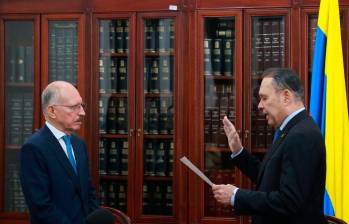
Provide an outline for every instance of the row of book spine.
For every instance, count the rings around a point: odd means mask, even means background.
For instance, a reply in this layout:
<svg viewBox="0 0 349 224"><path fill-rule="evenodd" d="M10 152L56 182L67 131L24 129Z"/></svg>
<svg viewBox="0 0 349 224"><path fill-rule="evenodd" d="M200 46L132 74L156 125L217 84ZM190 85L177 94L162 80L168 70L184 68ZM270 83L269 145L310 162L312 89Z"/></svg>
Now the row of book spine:
<svg viewBox="0 0 349 224"><path fill-rule="evenodd" d="M102 180L104 181L101 181L100 186L99 193L100 191L99 198L100 204L103 206L107 206L118 209L124 212L128 211L127 210L127 183L125 182L109 181Z"/></svg>
<svg viewBox="0 0 349 224"><path fill-rule="evenodd" d="M173 82L172 78L173 76L173 56L162 56L158 58L146 57L144 63L144 93L168 93L172 92L172 88Z"/></svg>
<svg viewBox="0 0 349 224"><path fill-rule="evenodd" d="M253 25L254 27L252 37L252 75L259 76L263 73L263 71L271 67L283 67L285 64L285 45L284 26L284 22L283 18L267 18L265 19L259 18L253 21Z"/></svg>
<svg viewBox="0 0 349 224"><path fill-rule="evenodd" d="M221 204L217 202L213 195L212 190L211 188L206 185L205 186L205 202L204 206L205 216L218 217L231 217L233 210L232 206L226 206ZM210 171L206 171L206 173L209 179L216 184L234 184L235 176L234 172L231 170L208 170Z"/></svg>
<svg viewBox="0 0 349 224"><path fill-rule="evenodd" d="M5 210L11 212L28 212L28 210L22 190L19 177L18 172L17 164L11 163L7 165L7 169L6 182L5 180L6 186L5 203Z"/></svg>
<svg viewBox="0 0 349 224"><path fill-rule="evenodd" d="M48 66L49 74L49 81L62 80L75 84L77 80L78 58L78 51L77 28L77 23L53 23L49 30L49 68Z"/></svg>
<svg viewBox="0 0 349 224"><path fill-rule="evenodd" d="M7 77L6 75L7 82L31 83L33 82L34 76L34 54L32 46L14 46L10 45L6 47L6 59L5 66Z"/></svg>
<svg viewBox="0 0 349 224"><path fill-rule="evenodd" d="M161 98L146 98L144 114L144 134L154 134L152 135L161 134L174 134L173 119L174 119L173 106L173 102L171 97L163 97Z"/></svg>
<svg viewBox="0 0 349 224"><path fill-rule="evenodd" d="M162 56L158 58L148 57L145 58L144 73L144 93L169 93L172 91L173 79L172 81L173 71L173 57L169 56ZM113 58L106 56L101 56L99 62L99 68L100 74L99 78L100 82L100 93L127 93L127 58Z"/></svg>
<svg viewBox="0 0 349 224"><path fill-rule="evenodd" d="M6 128L7 128L6 135L6 143L9 145L15 145L19 146L32 134L33 122L33 94L30 92L10 92L11 97L8 98L6 107L7 111Z"/></svg>
<svg viewBox="0 0 349 224"><path fill-rule="evenodd" d="M127 62L127 58L113 58L106 56L102 56L99 60L99 69L100 73L99 80L100 87L99 92L102 93L127 93L128 87L127 83L128 81Z"/></svg>
<svg viewBox="0 0 349 224"><path fill-rule="evenodd" d="M127 97L101 97L99 101L99 133L104 134L128 134L128 104Z"/></svg>
<svg viewBox="0 0 349 224"><path fill-rule="evenodd" d="M173 162L174 144L172 140L157 140L147 139L144 144L144 175L149 176L173 176Z"/></svg>
<svg viewBox="0 0 349 224"><path fill-rule="evenodd" d="M208 20L206 22L205 28L204 49L204 75L228 76L232 76L234 72L234 66L235 34L234 23L232 19L224 19L220 18L222 19Z"/></svg>
<svg viewBox="0 0 349 224"><path fill-rule="evenodd" d="M214 39L204 38L204 74L206 75L229 76L233 76L234 66L234 49L235 43L234 39Z"/></svg>
<svg viewBox="0 0 349 224"><path fill-rule="evenodd" d="M168 215L172 214L173 200L173 190L172 183L164 182L154 182L148 181L144 183L143 188L143 213L149 215Z"/></svg>
<svg viewBox="0 0 349 224"><path fill-rule="evenodd" d="M102 54L107 53L105 54L116 53L128 53L129 51L129 21L127 20L101 20L100 22L100 26L99 33L100 41L99 52Z"/></svg>
<svg viewBox="0 0 349 224"><path fill-rule="evenodd" d="M102 138L99 142L99 173L102 175L128 175L128 139L106 139Z"/></svg>
<svg viewBox="0 0 349 224"><path fill-rule="evenodd" d="M144 51L149 53L162 52L172 52L174 51L174 47L175 33L174 23L172 19L147 19L149 20L145 20L144 29Z"/></svg>
<svg viewBox="0 0 349 224"><path fill-rule="evenodd" d="M235 98L233 89L232 84L222 83L223 84L216 85L210 84L206 87L208 91L205 96L204 124L205 143L217 147L228 147L226 139L222 121L225 115L232 121L236 120L235 119Z"/></svg>

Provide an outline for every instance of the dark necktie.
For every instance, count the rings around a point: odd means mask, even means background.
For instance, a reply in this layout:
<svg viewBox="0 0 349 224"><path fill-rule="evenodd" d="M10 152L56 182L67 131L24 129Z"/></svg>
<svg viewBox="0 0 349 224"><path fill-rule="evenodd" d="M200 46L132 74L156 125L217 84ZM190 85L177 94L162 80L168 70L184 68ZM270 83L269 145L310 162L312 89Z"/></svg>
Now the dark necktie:
<svg viewBox="0 0 349 224"><path fill-rule="evenodd" d="M273 144L277 141L280 136L281 132L281 131L278 127L275 131L273 139Z"/></svg>
<svg viewBox="0 0 349 224"><path fill-rule="evenodd" d="M63 139L66 145L67 152L68 158L75 172L76 173L77 173L76 166L76 162L73 155L72 144L71 146L70 136L66 135L62 137L64 138Z"/></svg>

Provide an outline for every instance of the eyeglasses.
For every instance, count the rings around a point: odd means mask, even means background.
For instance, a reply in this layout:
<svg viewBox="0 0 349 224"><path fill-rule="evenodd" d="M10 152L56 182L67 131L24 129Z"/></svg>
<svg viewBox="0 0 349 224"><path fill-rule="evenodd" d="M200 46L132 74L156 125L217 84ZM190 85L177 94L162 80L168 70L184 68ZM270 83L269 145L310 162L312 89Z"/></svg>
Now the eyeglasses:
<svg viewBox="0 0 349 224"><path fill-rule="evenodd" d="M54 106L60 106L68 108L71 110L77 112L75 111L80 111L81 107L84 111L85 110L87 106L86 103L83 103L85 102L79 104L73 105L51 105Z"/></svg>

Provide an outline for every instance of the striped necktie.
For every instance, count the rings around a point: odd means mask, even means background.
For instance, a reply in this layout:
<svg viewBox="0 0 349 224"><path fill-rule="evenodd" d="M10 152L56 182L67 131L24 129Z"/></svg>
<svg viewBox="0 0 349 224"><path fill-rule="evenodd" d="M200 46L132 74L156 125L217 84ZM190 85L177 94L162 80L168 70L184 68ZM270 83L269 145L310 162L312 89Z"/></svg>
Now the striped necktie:
<svg viewBox="0 0 349 224"><path fill-rule="evenodd" d="M73 155L72 144L71 146L70 136L66 135L62 137L64 138L63 139L66 145L67 152L68 158L75 172L76 173L77 173L76 166L76 162Z"/></svg>

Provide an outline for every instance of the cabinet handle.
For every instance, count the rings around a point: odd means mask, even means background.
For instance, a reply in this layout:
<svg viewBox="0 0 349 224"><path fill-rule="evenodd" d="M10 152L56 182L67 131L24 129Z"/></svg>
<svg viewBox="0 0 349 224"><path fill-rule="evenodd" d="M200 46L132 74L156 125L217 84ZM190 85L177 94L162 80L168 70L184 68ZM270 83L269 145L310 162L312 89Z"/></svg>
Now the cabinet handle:
<svg viewBox="0 0 349 224"><path fill-rule="evenodd" d="M249 134L249 130L245 130L244 133L244 138L247 139L248 139Z"/></svg>
<svg viewBox="0 0 349 224"><path fill-rule="evenodd" d="M141 135L141 129L139 127L137 130L137 136L140 137Z"/></svg>
<svg viewBox="0 0 349 224"><path fill-rule="evenodd" d="M133 135L134 129L131 128L129 132L130 133L130 137L134 136Z"/></svg>

